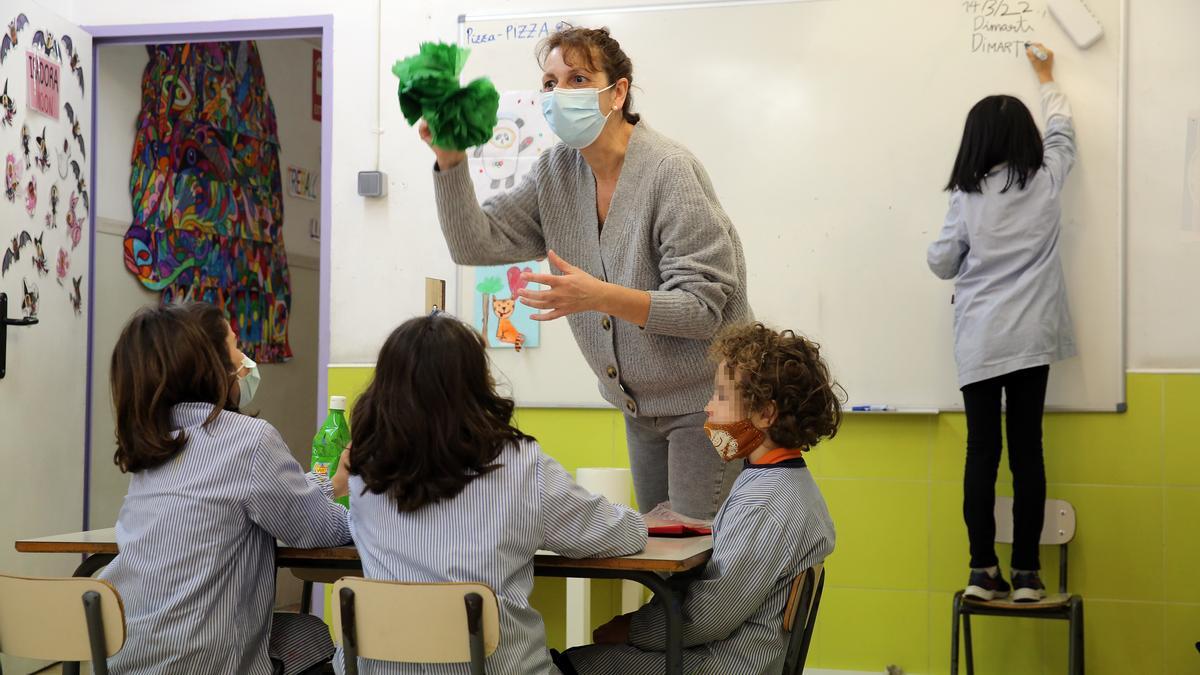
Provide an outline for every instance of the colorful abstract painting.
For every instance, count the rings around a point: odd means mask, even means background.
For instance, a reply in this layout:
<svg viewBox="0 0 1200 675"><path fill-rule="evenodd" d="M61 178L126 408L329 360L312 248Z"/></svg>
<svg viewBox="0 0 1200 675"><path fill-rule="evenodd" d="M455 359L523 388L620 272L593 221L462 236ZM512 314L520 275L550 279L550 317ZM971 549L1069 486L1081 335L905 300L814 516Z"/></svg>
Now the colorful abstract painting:
<svg viewBox="0 0 1200 675"><path fill-rule="evenodd" d="M134 215L124 241L125 266L149 289L161 291L163 304L184 300L204 300L225 308L244 352L259 363L281 362L291 357L287 331L290 305L290 282L282 234L283 202L275 112L268 94L258 50L254 42L217 42L147 46L150 59L142 77L142 102L132 155L130 186Z"/></svg>

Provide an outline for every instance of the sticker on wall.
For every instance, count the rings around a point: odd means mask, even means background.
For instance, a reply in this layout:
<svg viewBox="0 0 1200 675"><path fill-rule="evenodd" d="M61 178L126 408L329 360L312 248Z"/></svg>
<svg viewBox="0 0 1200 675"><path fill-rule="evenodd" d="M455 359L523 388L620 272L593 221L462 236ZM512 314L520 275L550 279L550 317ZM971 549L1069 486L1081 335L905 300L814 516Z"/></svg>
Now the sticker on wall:
<svg viewBox="0 0 1200 675"><path fill-rule="evenodd" d="M70 163L76 182L76 186L79 197L83 203L85 211L90 211L90 207L88 195L86 187L86 180L82 173L80 166L77 161L73 160ZM75 208L76 200L73 195L70 205L71 210Z"/></svg>
<svg viewBox="0 0 1200 675"><path fill-rule="evenodd" d="M67 35L63 35L62 41L66 48L69 60L69 67L77 79L80 89L81 96L84 94L84 76L79 54L75 48L72 39Z"/></svg>
<svg viewBox="0 0 1200 675"><path fill-rule="evenodd" d="M5 195L9 202L15 202L16 195L20 181L21 175L21 170L18 161L13 153L8 153L6 160L5 181Z"/></svg>
<svg viewBox="0 0 1200 675"><path fill-rule="evenodd" d="M60 97L59 80L60 66L51 61L43 56L28 51L26 55L27 71L26 77L27 83L27 106L31 109L55 120L59 120ZM35 36L35 45L38 36L44 35L40 30ZM56 41L53 48L57 49ZM54 40L51 35L49 39Z"/></svg>
<svg viewBox="0 0 1200 675"><path fill-rule="evenodd" d="M0 120L0 125L7 127L12 127L16 111L15 104L8 92L8 80L6 77L4 85L3 92L0 96L0 107L3 111L3 116Z"/></svg>
<svg viewBox="0 0 1200 675"><path fill-rule="evenodd" d="M76 209L79 199L76 193L72 191L69 198L69 203L66 218L67 228L72 250L78 246L82 236L82 219L77 216Z"/></svg>
<svg viewBox="0 0 1200 675"><path fill-rule="evenodd" d="M24 168L28 170L31 166L30 155L30 134L27 122L22 125L21 134L21 145L24 158Z"/></svg>
<svg viewBox="0 0 1200 675"><path fill-rule="evenodd" d="M29 23L25 14L22 13L17 15L15 19L8 24L7 32L0 43L0 65L4 62L13 48L19 44L19 34Z"/></svg>
<svg viewBox="0 0 1200 675"><path fill-rule="evenodd" d="M9 247L5 249L2 265L0 265L0 276L6 275L14 263L19 262L22 251L32 243L32 238L27 231L22 231L14 236Z"/></svg>
<svg viewBox="0 0 1200 675"><path fill-rule="evenodd" d="M477 312L474 322L475 328L480 331L491 348L513 349L518 352L527 347L538 347L540 342L540 324L531 318L535 310L517 301L517 293L527 282L520 278L522 273L540 269L540 262L528 262L517 265L484 266L475 268L475 291L473 304Z"/></svg>
<svg viewBox="0 0 1200 675"><path fill-rule="evenodd" d="M63 285L63 281L68 275L70 268L70 262L68 252L64 249L60 248L57 255L56 274L56 278L59 285Z"/></svg>
<svg viewBox="0 0 1200 675"><path fill-rule="evenodd" d="M319 173L311 170L292 166L286 168L287 174L286 187L287 195L308 200L317 200L319 196Z"/></svg>
<svg viewBox="0 0 1200 675"><path fill-rule="evenodd" d="M58 42L52 32L45 30L40 30L35 32L31 43L36 47L40 47L44 56L54 58L61 63L62 59L61 50Z"/></svg>
<svg viewBox="0 0 1200 675"><path fill-rule="evenodd" d="M50 188L49 201L50 207L45 216L45 227L48 229L57 229L57 208L59 201L59 193L57 184L52 183Z"/></svg>
<svg viewBox="0 0 1200 675"><path fill-rule="evenodd" d="M33 265L39 276L44 277L49 274L49 270L47 260L44 251L43 242L45 235L44 230L41 235L33 239L34 250Z"/></svg>
<svg viewBox="0 0 1200 675"><path fill-rule="evenodd" d="M40 294L36 283L31 282L27 279L23 279L23 296L21 308L25 318L31 318L37 316Z"/></svg>
<svg viewBox="0 0 1200 675"><path fill-rule="evenodd" d="M37 166L44 173L49 169L50 164L47 133L46 128L44 125L41 135L35 138L37 150L34 161Z"/></svg>
<svg viewBox="0 0 1200 675"><path fill-rule="evenodd" d="M74 312L77 317L81 316L82 304L82 299L81 288L82 276L71 278L73 288L69 295L69 298Z"/></svg>
<svg viewBox="0 0 1200 675"><path fill-rule="evenodd" d="M69 102L64 104L65 108L71 128L71 133L79 148L82 158L86 160L86 151L84 138L81 132L80 121L76 116L73 108ZM70 150L69 145L64 140L65 150L69 156ZM64 179L66 174L63 174Z"/></svg>
<svg viewBox="0 0 1200 675"><path fill-rule="evenodd" d="M37 183L35 175L31 175L25 189L25 210L31 219L34 215L38 201L37 190Z"/></svg>

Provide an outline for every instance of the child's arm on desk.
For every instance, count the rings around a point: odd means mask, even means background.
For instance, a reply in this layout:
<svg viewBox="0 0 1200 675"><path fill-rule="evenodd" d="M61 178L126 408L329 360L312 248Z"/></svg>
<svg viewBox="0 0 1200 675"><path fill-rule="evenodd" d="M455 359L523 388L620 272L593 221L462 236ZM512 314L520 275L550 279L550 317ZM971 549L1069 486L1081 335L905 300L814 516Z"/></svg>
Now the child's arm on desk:
<svg viewBox="0 0 1200 675"><path fill-rule="evenodd" d="M601 496L593 494L576 484L568 472L555 460L543 454L540 458L540 474L543 526L545 547L561 555L578 558L623 556L636 553L644 549L647 539L647 530L641 515L632 509L613 504Z"/></svg>

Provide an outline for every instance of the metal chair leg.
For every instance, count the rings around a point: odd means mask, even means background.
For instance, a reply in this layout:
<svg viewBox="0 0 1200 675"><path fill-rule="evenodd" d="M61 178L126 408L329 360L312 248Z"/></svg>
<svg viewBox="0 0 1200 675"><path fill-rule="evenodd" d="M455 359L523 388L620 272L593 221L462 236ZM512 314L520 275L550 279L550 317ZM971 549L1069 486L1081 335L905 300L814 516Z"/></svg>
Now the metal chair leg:
<svg viewBox="0 0 1200 675"><path fill-rule="evenodd" d="M974 675L973 654L973 646L971 629L970 614L965 612L962 617L963 621L963 630L965 645L965 649L966 669L967 675Z"/></svg>
<svg viewBox="0 0 1200 675"><path fill-rule="evenodd" d="M962 598L960 592L954 596L952 607L951 658L950 675L957 675L959 664L959 630Z"/></svg>
<svg viewBox="0 0 1200 675"><path fill-rule="evenodd" d="M101 597L94 591L87 591L82 597L92 660L92 667L94 675L108 675L107 660L107 651L101 605Z"/></svg>
<svg viewBox="0 0 1200 675"><path fill-rule="evenodd" d="M1084 675L1084 626L1083 603L1076 597L1071 601L1069 623L1069 674L1074 675Z"/></svg>
<svg viewBox="0 0 1200 675"><path fill-rule="evenodd" d="M311 614L313 583L309 581L304 581L302 585L302 594L300 604L300 614Z"/></svg>
<svg viewBox="0 0 1200 675"><path fill-rule="evenodd" d="M340 591L339 597L341 614L344 675L358 675L357 666L357 640L355 614L355 600L353 590L344 586Z"/></svg>
<svg viewBox="0 0 1200 675"><path fill-rule="evenodd" d="M467 617L471 675L485 675L485 666L484 643L482 629L482 597L477 593L469 593L464 596Z"/></svg>

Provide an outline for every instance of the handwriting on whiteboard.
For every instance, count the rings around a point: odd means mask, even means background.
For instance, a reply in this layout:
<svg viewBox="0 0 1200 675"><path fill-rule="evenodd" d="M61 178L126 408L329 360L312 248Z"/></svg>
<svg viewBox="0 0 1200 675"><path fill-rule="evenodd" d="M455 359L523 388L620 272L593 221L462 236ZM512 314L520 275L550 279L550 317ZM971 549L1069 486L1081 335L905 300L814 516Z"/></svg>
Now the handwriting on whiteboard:
<svg viewBox="0 0 1200 675"><path fill-rule="evenodd" d="M971 25L970 49L972 53L1009 55L1023 58L1025 53L1024 43L1034 39L1035 28L1033 24L1034 17L1040 15L1044 16L1045 12L1035 12L1030 2L1023 0L962 0L961 5L965 13L970 17Z"/></svg>
<svg viewBox="0 0 1200 675"><path fill-rule="evenodd" d="M567 24L561 21L555 22L533 22L517 22L508 24L502 29L483 31L470 26L465 29L465 40L468 45L478 45L497 42L535 40L539 40L548 36L552 33L560 30Z"/></svg>

